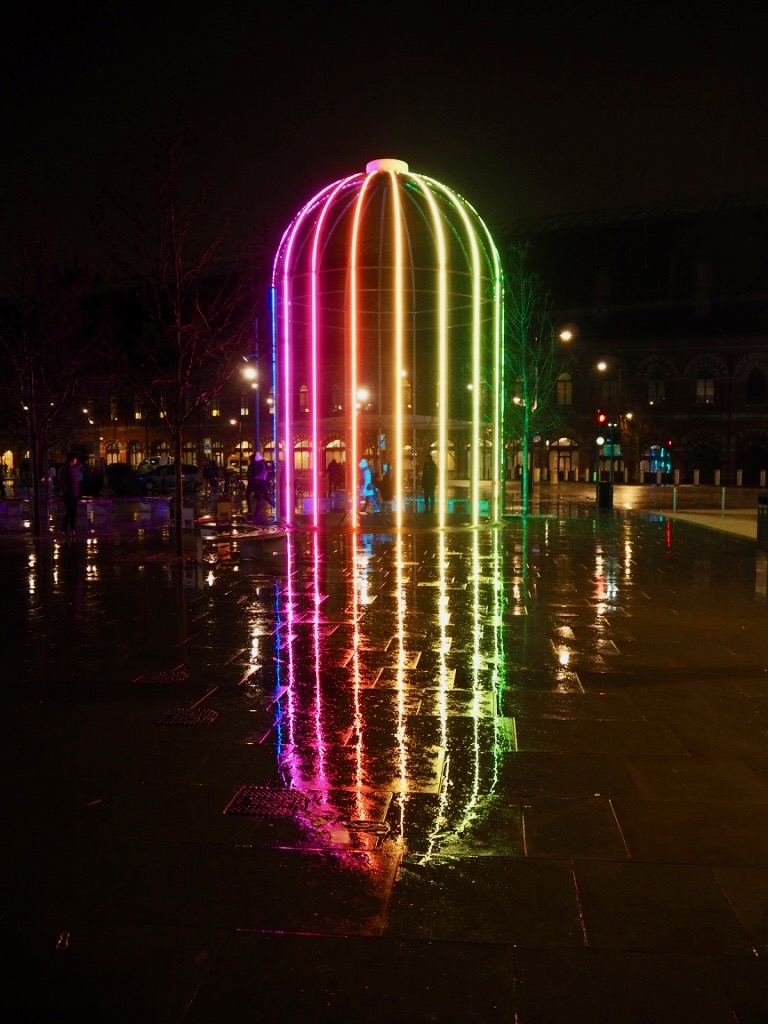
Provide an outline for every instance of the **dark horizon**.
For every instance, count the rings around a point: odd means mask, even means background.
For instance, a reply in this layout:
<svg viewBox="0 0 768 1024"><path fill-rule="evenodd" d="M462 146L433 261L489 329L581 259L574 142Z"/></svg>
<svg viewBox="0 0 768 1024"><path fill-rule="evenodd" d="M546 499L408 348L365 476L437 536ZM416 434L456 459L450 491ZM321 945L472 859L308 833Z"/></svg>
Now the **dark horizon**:
<svg viewBox="0 0 768 1024"><path fill-rule="evenodd" d="M133 169L148 170L151 137L169 135L177 125L192 125L200 142L194 176L208 179L221 206L239 208L244 222L278 237L300 206L317 190L381 157L396 157L465 196L496 235L519 218L543 218L762 190L766 185L768 98L762 53L768 16L753 5L699 8L695 21L681 12L626 8L602 17L544 3L532 11L499 13L492 5L474 5L470 16L419 3L403 18L346 4L295 4L284 10L260 12L245 8L216 12L193 3L180 18L176 9L85 3L34 22L33 13L16 11L2 44L7 96L1 123L6 152L0 192L4 220L41 221L67 252L88 254L96 250L91 214L107 194L130 188Z"/></svg>

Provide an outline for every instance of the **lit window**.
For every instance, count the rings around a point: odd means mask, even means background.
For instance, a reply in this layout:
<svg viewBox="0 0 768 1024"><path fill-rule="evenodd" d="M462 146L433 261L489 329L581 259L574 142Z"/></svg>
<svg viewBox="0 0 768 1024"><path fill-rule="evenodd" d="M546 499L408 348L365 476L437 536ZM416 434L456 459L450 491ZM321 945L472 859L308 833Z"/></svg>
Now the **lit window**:
<svg viewBox="0 0 768 1024"><path fill-rule="evenodd" d="M138 421L142 420L143 416L143 411L141 403L139 399L135 399L134 404L134 419Z"/></svg>
<svg viewBox="0 0 768 1024"><path fill-rule="evenodd" d="M308 441L302 440L295 445L294 452L294 464L295 470L299 472L310 471L312 467L311 451L311 447Z"/></svg>
<svg viewBox="0 0 768 1024"><path fill-rule="evenodd" d="M221 413L220 400L220 396L216 396L211 399L210 408L210 413L212 417L220 417Z"/></svg>
<svg viewBox="0 0 768 1024"><path fill-rule="evenodd" d="M710 376L702 376L697 379L696 386L696 405L710 405L714 404L715 396L715 385L714 378Z"/></svg>
<svg viewBox="0 0 768 1024"><path fill-rule="evenodd" d="M309 389L307 385L301 385L299 389L299 411L305 413L309 411L309 402L308 404Z"/></svg>

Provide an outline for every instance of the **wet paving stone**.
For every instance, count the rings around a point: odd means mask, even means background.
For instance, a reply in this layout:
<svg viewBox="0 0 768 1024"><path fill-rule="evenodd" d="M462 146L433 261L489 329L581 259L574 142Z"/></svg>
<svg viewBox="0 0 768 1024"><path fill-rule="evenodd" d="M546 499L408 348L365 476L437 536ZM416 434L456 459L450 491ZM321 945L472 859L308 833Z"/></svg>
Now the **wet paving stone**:
<svg viewBox="0 0 768 1024"><path fill-rule="evenodd" d="M467 941L509 943L524 945L580 948L585 944L573 875L569 863L526 861L504 857L448 857L425 855L404 858L388 911L387 935L445 941Z"/></svg>
<svg viewBox="0 0 768 1024"><path fill-rule="evenodd" d="M754 544L633 510L602 517L578 503L547 514L480 528L293 531L270 566L237 556L203 565L174 556L168 528L120 525L64 550L55 540L0 536L5 640L0 692L6 838L0 849L0 938L38 982L27 1007L101 1013L111 985L138 1019L217 1020L259 1011L259 1019L352 1019L412 1021L671 1020L762 1020L768 898L765 810L768 800L765 594ZM24 994L15 988L9 1003L23 1020Z"/></svg>
<svg viewBox="0 0 768 1024"><path fill-rule="evenodd" d="M266 1024L288 1020L335 1024L356 1019L362 1013L370 1024L464 1022L468 1024L510 1019L515 1005L512 951L511 947L459 942L438 946L434 943L381 938L273 935L242 931L231 938L207 975L186 1015L190 1024L237 1017L243 1005L256 1008L258 1019ZM483 982L476 992L467 982L467 976L482 976Z"/></svg>

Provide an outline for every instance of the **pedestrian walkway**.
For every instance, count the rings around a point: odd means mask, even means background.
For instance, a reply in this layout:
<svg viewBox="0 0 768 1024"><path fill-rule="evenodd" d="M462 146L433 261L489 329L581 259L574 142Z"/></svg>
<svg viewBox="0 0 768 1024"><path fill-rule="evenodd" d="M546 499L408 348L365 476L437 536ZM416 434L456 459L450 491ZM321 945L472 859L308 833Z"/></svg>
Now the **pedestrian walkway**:
<svg viewBox="0 0 768 1024"><path fill-rule="evenodd" d="M670 519L692 523L706 528L718 530L757 540L757 513L753 511L733 509L735 510L716 510L689 512L672 512L666 513Z"/></svg>
<svg viewBox="0 0 768 1024"><path fill-rule="evenodd" d="M177 559L168 522L114 520L72 542L0 532L3 589L2 762L4 822L0 923L4 969L0 1016L7 1021L212 1022L532 1022L751 1024L768 1020L768 554L751 538L650 506L597 511L593 500L537 495L534 513L495 525L432 528L415 519L405 527L293 529L277 545L200 564L191 542Z"/></svg>

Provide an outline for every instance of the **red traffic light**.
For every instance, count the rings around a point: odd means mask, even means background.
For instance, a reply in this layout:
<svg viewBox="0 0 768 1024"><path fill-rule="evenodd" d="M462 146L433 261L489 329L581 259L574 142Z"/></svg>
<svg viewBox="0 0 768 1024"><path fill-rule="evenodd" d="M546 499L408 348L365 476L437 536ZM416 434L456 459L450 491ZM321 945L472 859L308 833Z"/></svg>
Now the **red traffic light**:
<svg viewBox="0 0 768 1024"><path fill-rule="evenodd" d="M598 411L596 419L597 419L597 423L601 425L607 422L607 416L604 412Z"/></svg>

